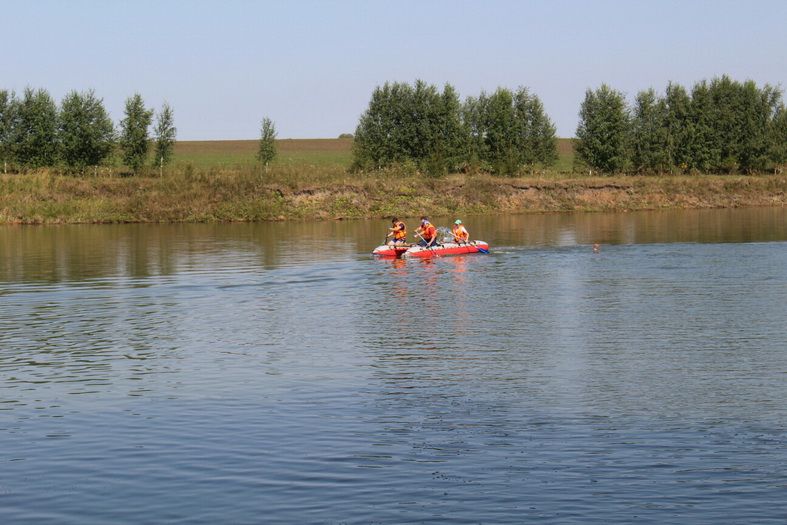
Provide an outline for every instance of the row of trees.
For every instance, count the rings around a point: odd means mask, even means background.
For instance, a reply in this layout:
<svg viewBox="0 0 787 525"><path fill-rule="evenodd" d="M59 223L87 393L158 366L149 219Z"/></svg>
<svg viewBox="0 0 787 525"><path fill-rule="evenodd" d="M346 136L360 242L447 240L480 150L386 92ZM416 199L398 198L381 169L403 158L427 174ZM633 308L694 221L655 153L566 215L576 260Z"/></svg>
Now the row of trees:
<svg viewBox="0 0 787 525"><path fill-rule="evenodd" d="M447 85L441 90L420 80L411 85L406 83L387 83L374 90L368 108L361 117L355 133L353 148L355 168L373 169L410 162L429 174L437 175L450 171L470 169L481 169L503 174L513 174L526 167L553 164L557 157L555 128L538 97L523 88L513 91L501 87L493 93L468 98L462 103L454 87Z"/></svg>
<svg viewBox="0 0 787 525"><path fill-rule="evenodd" d="M638 93L632 106L628 105L624 94L605 85L595 90L588 90L581 105L576 146L577 159L589 167L606 172L634 171L641 173L689 172L720 173L761 171L787 162L787 114L780 90L768 85L759 88L753 81L737 82L726 76L696 83L690 93L681 85L670 83L662 96L650 89Z"/></svg>
<svg viewBox="0 0 787 525"><path fill-rule="evenodd" d="M690 92L681 85L670 83L662 96L651 89L639 92L631 106L624 95L606 85L587 91L580 109L575 158L582 165L604 172L696 172L715 173L760 171L787 163L787 113L780 89L767 85L760 87L752 81L738 82L724 76L695 84ZM413 83L388 83L376 88L356 130L353 145L354 168L377 169L396 164L408 164L435 176L451 171L483 171L511 175L526 169L554 164L557 159L555 128L538 97L523 87L514 91L504 88L461 101L454 87L447 85L441 90L420 80ZM4 170L60 166L77 173L106 162L119 147L124 165L139 173L147 161L154 114L155 166L162 167L172 159L176 135L172 108L167 103L157 112L147 108L139 93L126 100L124 117L117 131L102 103L93 91L67 93L59 107L46 90L26 88L22 96L0 89L0 158ZM258 158L266 167L275 156L275 125L266 117L262 123Z"/></svg>
<svg viewBox="0 0 787 525"><path fill-rule="evenodd" d="M153 122L154 111L146 108L141 96L136 94L126 100L124 116L117 132L101 100L92 90L83 92L72 91L63 98L59 107L46 90L27 88L20 98L6 90L0 90L0 155L5 173L10 166L22 169L61 166L72 172L84 173L87 168L104 164L119 145L123 163L137 173L142 169L147 161L150 142L149 130ZM166 102L156 114L157 119L153 130L155 141L155 166L162 167L171 160L176 137L173 110Z"/></svg>

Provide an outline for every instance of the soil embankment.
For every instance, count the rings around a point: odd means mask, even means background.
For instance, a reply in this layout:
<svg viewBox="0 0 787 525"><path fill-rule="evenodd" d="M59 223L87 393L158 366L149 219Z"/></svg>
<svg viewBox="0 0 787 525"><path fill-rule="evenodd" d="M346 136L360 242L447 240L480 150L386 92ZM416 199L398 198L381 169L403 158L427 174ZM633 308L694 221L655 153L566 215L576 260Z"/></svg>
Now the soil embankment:
<svg viewBox="0 0 787 525"><path fill-rule="evenodd" d="M175 173L161 177L74 177L48 174L0 175L0 224L116 223L121 222L201 222L380 218L393 216L442 215L452 214L593 211L780 206L787 205L787 175L730 176L703 175L691 176L655 176L498 178L484 175L475 176L455 175L439 179L389 174L353 175L341 170L321 176L300 176L295 172L223 172Z"/></svg>

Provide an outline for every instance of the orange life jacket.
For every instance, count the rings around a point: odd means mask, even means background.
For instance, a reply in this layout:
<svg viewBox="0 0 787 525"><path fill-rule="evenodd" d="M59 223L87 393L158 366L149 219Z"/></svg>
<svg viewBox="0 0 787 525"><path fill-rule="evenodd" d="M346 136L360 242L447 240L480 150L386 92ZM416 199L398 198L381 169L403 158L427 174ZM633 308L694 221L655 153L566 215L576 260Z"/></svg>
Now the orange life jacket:
<svg viewBox="0 0 787 525"><path fill-rule="evenodd" d="M467 242L469 238L469 234L463 225L456 225L453 229L453 234L456 241Z"/></svg>
<svg viewBox="0 0 787 525"><path fill-rule="evenodd" d="M394 236L394 240L406 240L406 225L401 220L395 224Z"/></svg>
<svg viewBox="0 0 787 525"><path fill-rule="evenodd" d="M436 237L437 233L436 227L430 223L430 224L426 225L422 230L423 234L422 235L423 238L428 241Z"/></svg>

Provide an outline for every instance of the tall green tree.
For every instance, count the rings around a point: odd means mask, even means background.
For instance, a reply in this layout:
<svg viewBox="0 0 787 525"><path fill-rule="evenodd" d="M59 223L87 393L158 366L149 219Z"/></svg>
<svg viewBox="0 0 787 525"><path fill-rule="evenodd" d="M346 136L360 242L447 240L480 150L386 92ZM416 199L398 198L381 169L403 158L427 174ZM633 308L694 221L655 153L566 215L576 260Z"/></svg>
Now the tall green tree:
<svg viewBox="0 0 787 525"><path fill-rule="evenodd" d="M759 89L753 81L747 81L737 86L738 96L737 106L738 136L738 149L736 153L736 160L741 170L748 173L764 170L768 164L769 160L771 133L771 124L779 109L781 102L781 91L767 84Z"/></svg>
<svg viewBox="0 0 787 525"><path fill-rule="evenodd" d="M514 94L513 100L516 123L514 131L518 133L520 141L521 160L523 164L528 165L540 164L547 166L554 164L558 157L557 150L556 128L546 113L540 99L526 88L520 87Z"/></svg>
<svg viewBox="0 0 787 525"><path fill-rule="evenodd" d="M737 171L752 172L765 169L768 163L771 150L771 124L781 103L781 91L768 85L759 88L753 81L738 82L725 75L695 84L692 91L690 117L691 127L690 141L691 147L691 161L694 169L703 172L732 172Z"/></svg>
<svg viewBox="0 0 787 525"><path fill-rule="evenodd" d="M408 109L412 96L413 88L407 83L386 83L382 86L375 87L367 108L362 115L356 128L353 150L354 163L356 167L377 169L407 160L410 155L409 146L416 132L411 127L413 121Z"/></svg>
<svg viewBox="0 0 787 525"><path fill-rule="evenodd" d="M277 134L274 123L270 118L266 117L262 119L261 132L257 156L258 160L266 167L275 158L277 151L275 141Z"/></svg>
<svg viewBox="0 0 787 525"><path fill-rule="evenodd" d="M108 157L112 150L114 142L114 129L113 124L106 111L101 100L91 90L83 93L72 91L62 100L58 130L61 150L61 159L70 170L82 171L88 166L96 166L100 164Z"/></svg>
<svg viewBox="0 0 787 525"><path fill-rule="evenodd" d="M174 124L174 114L170 105L165 102L157 115L156 123L154 127L155 151L155 155L154 164L161 169L172 160L176 138L177 130Z"/></svg>
<svg viewBox="0 0 787 525"><path fill-rule="evenodd" d="M514 95L508 88L498 88L492 95L481 94L482 105L484 109L483 118L483 134L486 145L486 159L495 174L515 175L522 164L522 138L524 134L523 122L517 119L517 115L514 106Z"/></svg>
<svg viewBox="0 0 787 525"><path fill-rule="evenodd" d="M11 146L17 163L26 167L34 168L55 165L57 158L58 144L57 140L58 114L57 107L54 101L47 91L43 89L34 90L30 88L26 88L22 97L16 106L14 122L11 131Z"/></svg>
<svg viewBox="0 0 787 525"><path fill-rule="evenodd" d="M695 84L692 89L690 110L691 134L690 142L691 148L691 168L697 171L705 173L715 171L720 167L722 155L718 134L715 128L716 122L714 115L713 101L708 83L704 80Z"/></svg>
<svg viewBox="0 0 787 525"><path fill-rule="evenodd" d="M779 167L787 164L787 109L784 104L780 104L770 124L769 157L770 161L776 165L777 169L782 169Z"/></svg>
<svg viewBox="0 0 787 525"><path fill-rule="evenodd" d="M546 166L552 165L557 160L557 144L555 126L545 112L540 99L526 88L520 87L515 92L501 87L491 94L481 93L478 98L470 97L465 101L462 112L468 162L472 164L499 174L514 175L523 167L539 164Z"/></svg>
<svg viewBox="0 0 787 525"><path fill-rule="evenodd" d="M461 116L463 127L463 134L465 138L464 156L469 168L475 170L486 170L490 167L485 163L488 157L487 148L485 137L485 125L484 121L486 97L482 94L479 98L469 97L463 102Z"/></svg>
<svg viewBox="0 0 787 525"><path fill-rule="evenodd" d="M625 170L630 165L630 122L629 111L623 94L604 84L596 90L587 90L580 109L577 133L576 151L578 159L592 167L605 172L617 172Z"/></svg>
<svg viewBox="0 0 787 525"><path fill-rule="evenodd" d="M719 78L712 79L708 87L711 105L705 109L709 112L712 142L714 149L720 153L715 165L710 166L710 170L731 172L737 170L740 165L741 135L742 129L739 109L738 105L742 102L739 87L730 77L725 75Z"/></svg>
<svg viewBox="0 0 787 525"><path fill-rule="evenodd" d="M404 142L406 155L411 159L419 163L428 158L435 148L433 134L436 122L439 117L438 99L439 95L436 87L418 79L410 93L410 97L403 100L403 105L410 117L404 129L409 133Z"/></svg>
<svg viewBox="0 0 787 525"><path fill-rule="evenodd" d="M632 151L632 160L634 169L640 172L662 172L669 169L669 146L667 120L667 106L665 101L657 97L653 88L639 92L636 98L631 127Z"/></svg>
<svg viewBox="0 0 787 525"><path fill-rule="evenodd" d="M446 85L441 92L434 86L418 80L412 85L405 83L387 83L376 88L373 93L367 109L362 116L357 127L353 146L354 166L362 168L379 168L410 160L427 173L437 174L456 169L465 162L467 145L465 129L462 122L462 108L458 95L452 86Z"/></svg>
<svg viewBox="0 0 787 525"><path fill-rule="evenodd" d="M125 105L125 116L121 123L120 145L123 151L123 162L130 167L135 174L139 173L146 161L149 147L149 136L148 131L151 126L153 111L146 108L141 95L137 93L127 99Z"/></svg>
<svg viewBox="0 0 787 525"><path fill-rule="evenodd" d="M691 143L693 130L691 123L691 99L685 88L679 84L669 83L665 91L664 102L666 107L665 122L667 144L666 144L667 166L674 171L687 171L692 165L692 147Z"/></svg>
<svg viewBox="0 0 787 525"><path fill-rule="evenodd" d="M447 172L456 170L466 162L466 146L467 138L462 124L461 107L459 96L453 86L446 84L438 98L433 98L427 103L433 107L433 116L428 122L429 126L425 134L428 147L424 154L425 171L432 175L441 175Z"/></svg>
<svg viewBox="0 0 787 525"><path fill-rule="evenodd" d="M12 137L17 111L17 103L14 93L6 90L0 90L0 158L3 164L3 172L7 174L8 162L13 159Z"/></svg>

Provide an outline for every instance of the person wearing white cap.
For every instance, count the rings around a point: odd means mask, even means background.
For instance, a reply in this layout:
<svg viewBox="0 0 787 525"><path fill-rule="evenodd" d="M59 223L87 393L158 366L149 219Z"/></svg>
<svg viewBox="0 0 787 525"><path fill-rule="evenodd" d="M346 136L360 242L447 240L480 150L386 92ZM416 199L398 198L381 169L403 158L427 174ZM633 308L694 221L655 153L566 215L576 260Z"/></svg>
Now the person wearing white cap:
<svg viewBox="0 0 787 525"><path fill-rule="evenodd" d="M467 243L469 240L469 234L465 227L460 219L456 219L452 228L452 233L454 238L454 242L459 243Z"/></svg>
<svg viewBox="0 0 787 525"><path fill-rule="evenodd" d="M426 216L422 216L420 225L415 232L421 239L418 244L421 246L430 247L436 244L437 240L437 230L435 226L431 224Z"/></svg>

